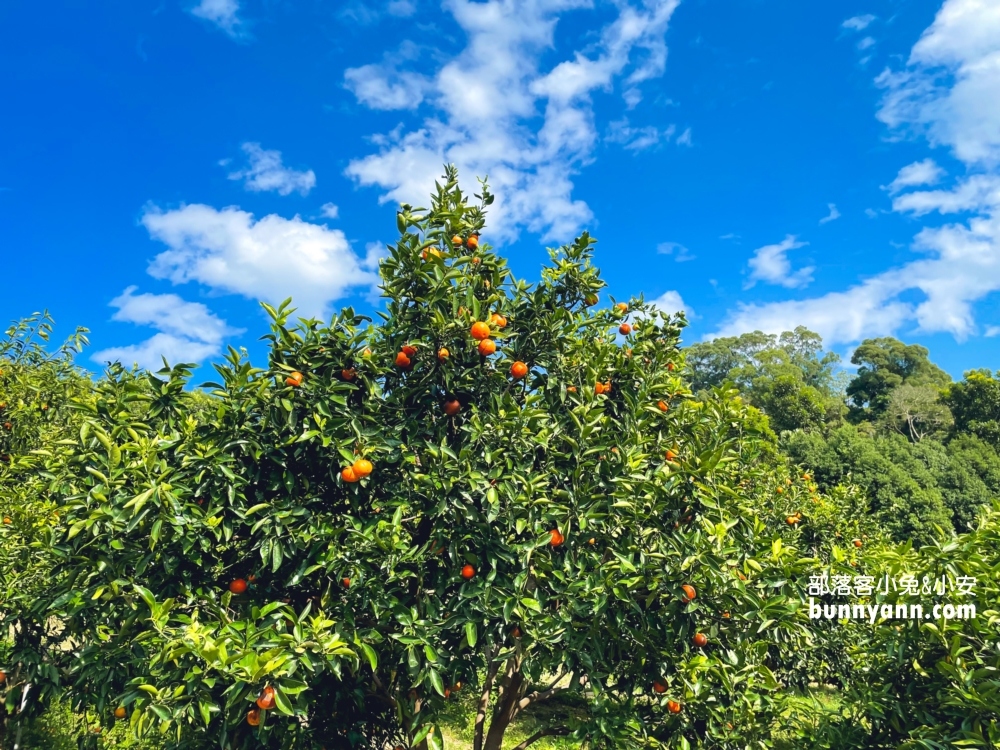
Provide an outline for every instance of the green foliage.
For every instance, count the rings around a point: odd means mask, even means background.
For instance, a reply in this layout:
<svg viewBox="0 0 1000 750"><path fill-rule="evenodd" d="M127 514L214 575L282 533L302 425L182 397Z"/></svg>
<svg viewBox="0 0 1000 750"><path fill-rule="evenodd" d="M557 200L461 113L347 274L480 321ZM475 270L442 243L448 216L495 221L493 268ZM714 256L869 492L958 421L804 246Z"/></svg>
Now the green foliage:
<svg viewBox="0 0 1000 750"><path fill-rule="evenodd" d="M920 452L902 436L894 435L873 438L851 425L844 425L825 436L815 433L791 433L783 442L783 447L792 461L813 471L820 488L831 488L839 484L851 482L861 487L867 496L870 511L881 528L895 541L911 539L920 544L938 537L940 530L953 530L953 514L934 475L922 458L934 449L926 445ZM966 501L955 502L965 512Z"/></svg>
<svg viewBox="0 0 1000 750"><path fill-rule="evenodd" d="M797 547L802 531L784 523L803 483L776 504L775 452L757 412L721 387L694 398L684 383L679 337L685 318L657 313L640 299L627 305L635 326L624 348L615 344L615 330L627 313L588 304L604 284L592 265L589 235L554 251L537 287L515 280L489 245L454 247L452 237L478 237L491 196L484 183L477 206L468 206L450 167L428 210L403 205L397 217L401 236L380 268L388 304L378 326L347 308L327 325L308 319L291 328L288 303L272 309L270 365L259 370L231 349L208 403L185 395L191 366L178 365L154 375L112 366L92 393L73 399L79 429L26 457L60 513L38 541L49 570L46 590L16 616L0 611L0 630L15 624L12 656L20 683L45 684L27 717L58 690L109 728L115 706L126 706L131 730L159 733L175 747L284 748L411 746L438 750L450 687L462 683L494 709L475 733L474 746L498 750L512 719L558 693L577 696L582 709L541 730L601 747L768 746L772 718L781 706L778 667L808 642L800 585L817 562ZM469 328L493 315L507 319L490 330L499 353L481 356ZM274 688L275 705L254 729L246 716L265 685ZM363 457L375 466L372 475L350 483L341 471ZM531 367L523 381L507 374L515 359ZM395 364L403 346L415 348L408 367ZM251 581L247 592L228 590L236 578ZM698 598L684 600L681 585L694 584ZM696 631L708 635L707 647L691 645ZM442 410L454 398L462 407L456 416Z"/></svg>
<svg viewBox="0 0 1000 750"><path fill-rule="evenodd" d="M855 350L850 362L859 366L856 376L847 387L846 394L852 406L852 414L855 419L872 419L880 417L887 409L891 392L902 385L927 386L938 389L946 387L951 381L950 376L929 360L929 351L921 345L906 345L893 337L866 339Z"/></svg>
<svg viewBox="0 0 1000 750"><path fill-rule="evenodd" d="M783 332L780 337L759 332L744 334L738 337L725 337L694 344L686 350L686 361L691 368L691 384L695 391L719 386L726 383L736 386L748 401L768 415L771 427L776 431L816 428L821 425L840 421L844 410L837 377L833 369L840 358L833 352L823 353L821 340L818 335L800 326L792 332Z"/></svg>
<svg viewBox="0 0 1000 750"><path fill-rule="evenodd" d="M989 443L995 448L1000 448L1000 380L993 376L987 368L966 372L963 381L951 384L942 395L942 401L950 408L955 420L954 429L957 434L972 434Z"/></svg>

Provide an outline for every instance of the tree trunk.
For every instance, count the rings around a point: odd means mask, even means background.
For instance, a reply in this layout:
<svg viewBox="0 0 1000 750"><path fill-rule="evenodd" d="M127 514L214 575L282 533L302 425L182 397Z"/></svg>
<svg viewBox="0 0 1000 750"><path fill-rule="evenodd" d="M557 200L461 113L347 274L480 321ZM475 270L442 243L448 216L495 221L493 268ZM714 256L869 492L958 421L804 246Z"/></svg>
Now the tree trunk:
<svg viewBox="0 0 1000 750"><path fill-rule="evenodd" d="M502 750L503 738L516 712L524 681L523 675L519 672L521 661L517 660L511 666L501 688L501 692L498 698L498 704L493 714L489 729L485 739L484 750Z"/></svg>

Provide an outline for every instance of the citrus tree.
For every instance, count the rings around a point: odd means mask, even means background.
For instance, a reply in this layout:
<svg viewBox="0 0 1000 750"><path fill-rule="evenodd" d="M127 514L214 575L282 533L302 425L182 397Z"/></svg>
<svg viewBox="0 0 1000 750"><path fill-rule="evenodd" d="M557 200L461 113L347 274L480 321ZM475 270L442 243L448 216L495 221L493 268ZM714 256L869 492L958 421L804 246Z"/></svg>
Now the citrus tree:
<svg viewBox="0 0 1000 750"><path fill-rule="evenodd" d="M62 690L93 717L95 734L114 721L128 721L136 732L158 731L188 749L208 742L224 748L442 747L439 714L456 691L475 692L475 750L498 750L514 717L562 692L578 695L584 708L568 722L543 728L519 748L548 735L572 736L594 747L768 747L784 656L810 643L801 590L817 560L798 550L793 505L749 489L774 485L774 447L759 413L718 388L695 401L685 383L678 337L686 321L638 300L597 308L603 283L591 263L593 239L586 234L554 251L536 286L512 278L502 258L480 239L492 195L485 184L470 206L450 166L428 209L402 205L396 219L401 236L380 267L387 304L378 324L346 308L328 324L306 319L290 326L290 301L271 308L270 361L262 370L231 349L205 404L187 398L188 364L146 375L112 367L89 398L76 399L81 429L34 454L60 516L45 545L53 567L47 591L32 602L35 627L56 627L42 659L21 669L57 674Z"/></svg>
<svg viewBox="0 0 1000 750"><path fill-rule="evenodd" d="M21 645L38 637L31 618L25 619L24 613L45 591L49 581L50 560L37 546L45 537L46 531L57 522L56 505L43 494L44 480L30 469L29 452L66 435L74 427L74 413L69 407L70 400L86 393L90 382L73 364L73 357L86 343L86 329L80 329L53 353L45 349L54 325L48 313L38 313L11 325L0 340L0 522L0 675L0 745L4 740L10 716L20 709L29 671L36 668L44 685L35 684L36 693L52 683L52 676L36 662L37 650L15 647L8 635L15 632Z"/></svg>

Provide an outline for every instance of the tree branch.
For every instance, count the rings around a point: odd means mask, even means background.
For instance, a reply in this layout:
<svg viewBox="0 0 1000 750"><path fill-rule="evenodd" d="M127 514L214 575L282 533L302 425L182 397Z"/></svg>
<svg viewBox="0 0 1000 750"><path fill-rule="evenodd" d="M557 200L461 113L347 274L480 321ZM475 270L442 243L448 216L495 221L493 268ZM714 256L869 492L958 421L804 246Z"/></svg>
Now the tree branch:
<svg viewBox="0 0 1000 750"><path fill-rule="evenodd" d="M514 750L526 750L531 744L544 737L548 736L565 735L569 733L569 729L565 727L557 727L539 731L534 734L515 747Z"/></svg>
<svg viewBox="0 0 1000 750"><path fill-rule="evenodd" d="M477 711L474 728L474 750L482 750L484 725L492 686L499 668L499 662L493 662L499 648L499 644L495 647L491 647L487 654L488 664L488 670L481 694Z"/></svg>
<svg viewBox="0 0 1000 750"><path fill-rule="evenodd" d="M571 680L569 685L562 687L557 687L558 683L566 676L566 672L561 669L557 677L544 690L536 691L520 700L515 711L520 712L534 703L546 700L559 692L562 692L573 687L572 673L568 673L571 675Z"/></svg>

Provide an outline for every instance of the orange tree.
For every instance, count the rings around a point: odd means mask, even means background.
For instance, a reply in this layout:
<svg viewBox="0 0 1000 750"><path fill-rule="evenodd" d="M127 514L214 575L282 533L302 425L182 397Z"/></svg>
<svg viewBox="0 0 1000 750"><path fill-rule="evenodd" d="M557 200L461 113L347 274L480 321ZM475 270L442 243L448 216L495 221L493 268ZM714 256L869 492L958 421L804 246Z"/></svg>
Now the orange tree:
<svg viewBox="0 0 1000 750"><path fill-rule="evenodd" d="M44 480L30 468L29 452L68 435L75 425L74 413L69 407L69 399L86 394L90 381L73 364L73 357L86 342L85 329L80 329L53 353L44 348L54 326L48 313L36 314L9 326L0 342L0 522L0 670L6 675L0 685L0 746L4 742L8 717L19 710L25 684L25 665L32 664L37 649L15 648L8 636L13 628L21 645L37 642L41 634L23 614L45 591L48 583L49 559L39 548L47 529L57 522L56 507L42 492ZM52 684L52 675L40 670L41 685L36 681L34 688L37 693ZM22 667L9 669L8 664L18 664Z"/></svg>
<svg viewBox="0 0 1000 750"><path fill-rule="evenodd" d="M684 384L678 341L684 321L638 301L597 309L600 281L587 234L554 252L536 287L516 280L480 236L492 197L484 181L477 205L468 205L450 166L429 210L403 205L397 216L400 238L380 267L387 304L378 326L347 308L326 325L311 319L289 327L289 302L272 309L270 366L259 370L233 349L209 388L215 401L195 412L183 396L189 365L142 376L113 367L81 409L83 424L75 440L51 446L40 459L61 519L47 546L54 563L49 591L35 601L36 622L58 622L74 650L44 655L66 690L100 727L126 718L139 733L155 728L187 748L207 740L223 748L442 747L439 712L458 689L478 695L474 747L497 750L517 714L562 692L578 694L586 709L568 723L544 728L521 748L546 735L571 735L595 747L646 745L671 748L767 746L779 697L781 655L809 644L800 590L814 561L798 552L786 512L739 487L771 482L775 448L762 436L760 415L721 389L696 402Z"/></svg>

